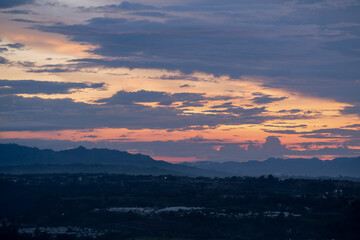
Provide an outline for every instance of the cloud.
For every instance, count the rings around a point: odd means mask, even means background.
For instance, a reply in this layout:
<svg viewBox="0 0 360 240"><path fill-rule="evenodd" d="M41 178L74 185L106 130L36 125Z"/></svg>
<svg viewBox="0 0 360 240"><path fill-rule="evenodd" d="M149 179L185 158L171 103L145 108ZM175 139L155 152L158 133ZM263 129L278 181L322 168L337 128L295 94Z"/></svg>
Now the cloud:
<svg viewBox="0 0 360 240"><path fill-rule="evenodd" d="M220 113L230 113L243 116L247 116L258 115L267 111L265 107L257 108L246 108L235 106L231 103L233 102L227 102L220 105L216 105L211 107L212 109L216 109L217 110L207 110L207 112ZM222 109L220 108L227 108L224 110L218 110L218 109Z"/></svg>
<svg viewBox="0 0 360 240"><path fill-rule="evenodd" d="M296 130L270 130L264 129L265 132L270 133L285 134L299 134L301 133L294 131Z"/></svg>
<svg viewBox="0 0 360 240"><path fill-rule="evenodd" d="M293 114L302 112L302 110L300 109L292 109L288 110L280 110L279 113L288 113ZM309 112L307 113L312 113L310 112Z"/></svg>
<svg viewBox="0 0 360 240"><path fill-rule="evenodd" d="M237 106L234 106L232 102L228 102L218 105L212 106L211 108L215 109L220 108L234 108Z"/></svg>
<svg viewBox="0 0 360 240"><path fill-rule="evenodd" d="M16 63L23 67L30 68L30 67L34 67L36 66L36 62L26 61L19 61Z"/></svg>
<svg viewBox="0 0 360 240"><path fill-rule="evenodd" d="M235 161L264 160L271 157L304 156L312 157L315 155L353 156L360 155L360 151L356 149L351 149L345 146L326 147L329 143L321 143L317 144L318 148L314 149L309 146L317 143L303 144L304 147L310 147L301 151L292 149L281 143L278 137L268 136L264 143L257 143L249 141L234 143L229 143L198 137L175 141L154 141L150 142L138 141L133 141L129 142L123 139L107 141L81 141L57 140L31 139L0 139L1 143L14 143L48 149L49 148L59 150L73 147L84 146L88 148L105 148L136 152L147 154L161 160L162 158L171 157L183 158L194 157L200 160L206 160L218 162ZM91 139L94 135L89 135Z"/></svg>
<svg viewBox="0 0 360 240"><path fill-rule="evenodd" d="M294 150L281 143L281 141L276 136L268 136L264 143L245 142L231 143L221 142L214 140L198 138L193 138L177 141L165 141L143 142L118 142L118 148L125 149L135 149L139 152L146 153L161 159L161 156L180 157L195 157L198 159L213 161L217 162L234 161L264 160L271 157L300 156L328 155L343 156L355 156L360 154L360 151L356 149L350 149L345 146L331 147L333 148L321 147L316 149Z"/></svg>
<svg viewBox="0 0 360 240"><path fill-rule="evenodd" d="M8 47L10 48L19 49L21 49L25 47L25 45L21 43L11 43L13 44L9 44L3 45Z"/></svg>
<svg viewBox="0 0 360 240"><path fill-rule="evenodd" d="M100 67L156 68L181 71L186 74L198 71L220 75L228 75L234 78L245 75L269 76L263 84L273 87L283 88L317 96L331 98L346 102L360 102L359 97L356 90L358 86L356 82L360 73L359 65L360 61L357 41L360 35L359 29L356 25L359 21L357 12L359 6L356 2L330 1L261 1L209 1L196 0L182 3L158 3L154 6L130 2L93 8L94 11L106 12L127 11L133 16L122 14L123 18L93 18L81 24L70 25L62 24L40 26L35 27L43 31L63 34L73 41L90 44L97 47L91 52L104 58L78 59L73 61L79 67ZM261 104L283 100L283 98L260 97L253 99ZM172 18L152 21L147 16L163 16L174 14ZM144 19L139 15L147 15Z"/></svg>
<svg viewBox="0 0 360 240"><path fill-rule="evenodd" d="M351 124L353 125L348 125L344 127L351 128L359 128L360 126L360 124Z"/></svg>
<svg viewBox="0 0 360 240"><path fill-rule="evenodd" d="M185 92L181 93L175 93L171 94L166 92L150 91L140 90L142 91L132 92L120 91L111 97L99 100L96 102L102 103L106 103L111 105L118 104L133 104L136 102L156 102L160 105L170 105L176 102L181 102L183 107L196 106L202 106L205 102L213 100L227 100L231 97L225 96L209 97L205 97L205 93L189 93Z"/></svg>
<svg viewBox="0 0 360 240"><path fill-rule="evenodd" d="M33 12L29 10L9 10L7 11L1 11L2 13L11 14L19 14L26 15L33 14Z"/></svg>
<svg viewBox="0 0 360 240"><path fill-rule="evenodd" d="M358 130L346 129L336 128L333 128L329 129L320 129L309 132L307 133L312 134L320 134L320 136L332 138L331 137L337 138L335 137L352 138L360 138L360 131ZM308 136L309 137L312 135Z"/></svg>
<svg viewBox="0 0 360 240"><path fill-rule="evenodd" d="M82 137L86 138L96 138L99 136L95 135L86 135Z"/></svg>
<svg viewBox="0 0 360 240"><path fill-rule="evenodd" d="M159 78L165 80L179 80L196 81L204 81L204 79L201 79L197 77L185 75L170 76L168 75L163 75Z"/></svg>
<svg viewBox="0 0 360 240"><path fill-rule="evenodd" d="M13 94L60 94L69 93L71 90L89 88L103 88L105 83L83 83L61 82L42 81L28 80L0 80L0 95Z"/></svg>
<svg viewBox="0 0 360 240"><path fill-rule="evenodd" d="M306 127L308 126L304 124L296 125L273 125L269 124L271 125L267 124L269 125L264 125L265 127L269 127L284 128L301 128Z"/></svg>
<svg viewBox="0 0 360 240"><path fill-rule="evenodd" d="M11 19L11 21L19 22L30 23L39 23L41 22L27 19L22 19L19 18L15 19Z"/></svg>
<svg viewBox="0 0 360 240"><path fill-rule="evenodd" d="M27 72L38 73L58 73L71 72L75 72L79 70L72 68L60 68L54 67L56 68L45 68L35 69L27 70Z"/></svg>
<svg viewBox="0 0 360 240"><path fill-rule="evenodd" d="M324 139L339 138L344 138L360 139L360 131L358 130L349 129L341 128L324 128L322 129L318 129L311 131L305 131L285 130L272 130L264 129L264 131L269 133L288 134L294 134L301 135L301 137L308 138L320 138Z"/></svg>
<svg viewBox="0 0 360 240"><path fill-rule="evenodd" d="M357 106L345 107L342 111L341 109L341 113L346 114L354 114L359 116L360 118L360 105L355 105Z"/></svg>
<svg viewBox="0 0 360 240"><path fill-rule="evenodd" d="M34 2L34 0L1 0L0 3L0 8L9 8L18 6L28 4L30 4Z"/></svg>
<svg viewBox="0 0 360 240"><path fill-rule="evenodd" d="M18 96L6 95L0 96L0 118L2 122L0 127L0 131L31 130L49 130L72 129L100 128L104 127L115 128L144 129L142 128L159 129L172 129L185 128L191 126L216 126L222 124L227 125L258 124L277 117L261 115L262 109L245 109L231 114L227 113L210 113L206 112L196 113L187 113L183 108L189 106L201 106L203 101L217 100L227 98L222 96L216 97L207 97L202 94L186 93L177 93L173 94L161 92L140 91L136 92L127 92L121 91L112 97L103 99L98 101L99 104L91 104L76 102L70 99L44 99L35 97L27 98ZM160 107L154 107L137 104L140 102L153 102L159 101ZM180 107L171 107L168 105L175 102L180 102ZM73 86L65 85L63 86L59 88L64 91ZM8 88L3 88L2 91L15 91ZM26 91L20 87L19 91ZM48 89L46 84L44 89Z"/></svg>
<svg viewBox="0 0 360 240"><path fill-rule="evenodd" d="M0 48L0 53L2 53L8 51L8 49L6 48Z"/></svg>
<svg viewBox="0 0 360 240"><path fill-rule="evenodd" d="M256 115L260 114L267 111L265 107L257 108L250 108L246 109L242 107L234 107L236 108L231 107L224 111L227 112L236 114L245 115Z"/></svg>
<svg viewBox="0 0 360 240"><path fill-rule="evenodd" d="M156 8L150 5L148 5L137 3L132 3L127 1L123 1L120 5L117 5L119 9L120 8L126 10L141 10L156 9Z"/></svg>
<svg viewBox="0 0 360 240"><path fill-rule="evenodd" d="M126 105L133 104L136 102L162 102L161 105L169 105L174 102L173 98L171 102L171 94L164 92L152 91L140 90L142 91L133 92L119 91L115 94L112 97L98 100L97 102L102 103L106 103L111 105L120 104Z"/></svg>
<svg viewBox="0 0 360 240"><path fill-rule="evenodd" d="M9 60L5 58L0 56L0 64L8 64L9 62Z"/></svg>
<svg viewBox="0 0 360 240"><path fill-rule="evenodd" d="M273 97L270 95L264 95L262 96L253 98L252 100L254 103L261 104L266 104L278 101L281 101L287 99L287 97Z"/></svg>
<svg viewBox="0 0 360 240"><path fill-rule="evenodd" d="M147 17L164 18L168 18L172 16L161 12L157 12L151 11L153 12L135 12L131 14L134 15Z"/></svg>
<svg viewBox="0 0 360 240"><path fill-rule="evenodd" d="M356 38L352 39L348 39L339 41L335 41L327 43L324 47L325 49L333 51L337 51L343 54L357 57L358 55L357 51L358 52L360 48L359 38Z"/></svg>
<svg viewBox="0 0 360 240"><path fill-rule="evenodd" d="M84 11L89 11L108 12L129 11L150 10L156 10L157 8L153 6L144 4L131 2L125 1L124 1L120 4L114 4L96 7L87 8L83 8Z"/></svg>
<svg viewBox="0 0 360 240"><path fill-rule="evenodd" d="M231 29L236 26L224 27L224 29L215 31L206 23L194 20L196 19L179 19L169 20L164 23L143 20L139 21L133 21L123 18L94 18L89 20L87 24L83 25L44 26L38 28L44 31L48 31L60 33L67 35L74 41L87 42L99 46L92 52L108 57L128 57L127 61L116 63L126 65L130 67L132 63L135 67L156 67L161 64L164 68L178 69L188 72L199 70L208 70L216 66L219 70L224 69L221 73L225 73L233 67L230 63L234 61L239 61L240 65L245 64L248 66L251 62L258 60L258 51L263 55L272 59L277 56L275 51L281 51L279 47L287 44L281 40L273 40L260 38L256 40L260 45L255 47L261 48L257 51L253 52L251 50L255 40L253 36L246 36L239 30ZM244 54L248 55L246 59L242 57ZM219 62L219 58L226 62Z"/></svg>

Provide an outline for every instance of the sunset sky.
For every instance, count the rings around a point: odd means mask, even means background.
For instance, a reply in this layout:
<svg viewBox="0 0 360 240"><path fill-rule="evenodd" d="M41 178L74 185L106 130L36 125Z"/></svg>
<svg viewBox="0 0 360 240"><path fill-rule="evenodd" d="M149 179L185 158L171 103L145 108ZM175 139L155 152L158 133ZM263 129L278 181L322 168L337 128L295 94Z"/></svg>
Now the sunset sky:
<svg viewBox="0 0 360 240"><path fill-rule="evenodd" d="M299 157L329 159L336 157L360 155L360 0L134 0L130 1L112 0L0 0L0 142L60 150L79 146L115 149L150 155L155 159L173 162L192 161L233 161L264 160L270 157Z"/></svg>

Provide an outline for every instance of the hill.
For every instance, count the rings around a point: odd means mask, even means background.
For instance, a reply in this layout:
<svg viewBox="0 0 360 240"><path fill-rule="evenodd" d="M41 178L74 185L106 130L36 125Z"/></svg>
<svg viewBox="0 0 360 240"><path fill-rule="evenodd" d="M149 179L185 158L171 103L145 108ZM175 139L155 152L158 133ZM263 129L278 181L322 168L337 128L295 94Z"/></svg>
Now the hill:
<svg viewBox="0 0 360 240"><path fill-rule="evenodd" d="M215 170L225 172L230 175L245 176L255 176L268 175L270 174L278 176L290 176L313 177L336 177L343 176L359 178L360 176L360 157L355 157L353 158L336 158L332 160L328 160L324 161L316 158L309 159L301 158L292 159L270 158L264 161L233 162L225 162L221 163L217 162L205 162L183 163L183 165L197 167L206 170Z"/></svg>
<svg viewBox="0 0 360 240"><path fill-rule="evenodd" d="M164 161L158 161L153 159L149 156L140 154L133 154L123 151L104 149L87 149L81 146L77 148L59 151L47 149L43 150L14 144L0 144L0 173L59 173L66 172L77 173L75 172L92 173L104 172L111 173L133 174L154 175L162 175L166 174L192 176L213 176L224 175L216 171L205 170L190 166L172 164Z"/></svg>
<svg viewBox="0 0 360 240"><path fill-rule="evenodd" d="M104 149L87 149L81 146L77 148L65 150L57 151L47 149L43 150L14 144L0 144L0 173L81 173L97 173L102 172L141 175L162 175L167 174L189 176L205 176L212 177L241 176L256 176L267 175L286 176L309 177L337 177L341 176L348 177L360 178L360 157L348 158L336 158L332 160L323 161L316 158L309 159L301 158L292 159L270 158L264 161L232 162L212 162L206 161L177 164L173 164L168 162L154 160L149 156L141 154L133 154L123 151Z"/></svg>

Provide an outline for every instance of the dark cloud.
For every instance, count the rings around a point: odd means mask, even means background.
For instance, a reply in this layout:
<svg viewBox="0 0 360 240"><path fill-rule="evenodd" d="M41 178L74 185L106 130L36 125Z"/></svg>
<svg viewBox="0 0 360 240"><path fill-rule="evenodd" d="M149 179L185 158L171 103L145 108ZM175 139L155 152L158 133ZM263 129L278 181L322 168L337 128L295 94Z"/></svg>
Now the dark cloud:
<svg viewBox="0 0 360 240"><path fill-rule="evenodd" d="M96 138L99 136L95 135L87 135L83 136L83 138Z"/></svg>
<svg viewBox="0 0 360 240"><path fill-rule="evenodd" d="M348 125L344 127L351 128L355 128L360 127L360 124L351 124L353 125Z"/></svg>
<svg viewBox="0 0 360 240"><path fill-rule="evenodd" d="M266 104L278 101L281 101L287 99L287 97L273 97L269 95L264 95L262 96L253 98L252 101L257 104Z"/></svg>
<svg viewBox="0 0 360 240"><path fill-rule="evenodd" d="M6 48L0 48L0 53L2 53L8 51L8 49Z"/></svg>
<svg viewBox="0 0 360 240"><path fill-rule="evenodd" d="M133 3L126 1L124 1L119 5L115 5L115 8L117 7L125 10L143 10L156 9L156 8L150 5L148 5L137 3ZM113 8L114 6L114 5L112 6Z"/></svg>
<svg viewBox="0 0 360 240"><path fill-rule="evenodd" d="M72 90L76 89L93 88L103 88L105 83L82 83L60 82L41 81L29 80L0 80L0 95L13 94L55 94L68 93Z"/></svg>
<svg viewBox="0 0 360 240"><path fill-rule="evenodd" d="M226 100L230 98L227 96L210 97L206 97L204 93L187 93L185 92L181 93L177 93L171 94L166 92L150 91L140 90L142 91L132 92L120 91L116 93L116 94L109 98L98 100L99 103L106 103L111 105L116 104L132 104L136 102L156 102L160 105L170 105L176 102L182 102L182 107L199 106L203 106L203 103L213 100Z"/></svg>
<svg viewBox="0 0 360 240"><path fill-rule="evenodd" d="M358 52L360 48L360 40L359 38L355 38L353 39L349 39L327 43L324 47L325 49L333 51L337 51L343 54L353 56L358 56L357 50Z"/></svg>
<svg viewBox="0 0 360 240"><path fill-rule="evenodd" d="M240 65L245 64L249 67L250 62L257 61L259 54L264 55L268 58L277 58L279 52L283 51L279 48L288 44L282 40L257 39L253 36L245 37L241 30L235 30L230 27L226 27L222 30L214 30L205 23L189 19L173 20L169 20L165 23L153 22L143 20L139 21L131 21L123 18L119 19L107 18L96 18L89 20L86 25L58 26L48 26L38 27L42 30L61 33L67 35L74 41L88 42L99 46L94 53L109 57L129 57L134 60L116 63L120 65L128 62L127 67L159 67L161 64L163 68L178 69L188 72L199 70L206 71L214 67L226 70L221 73L226 74L233 66L233 61L239 61ZM251 45L256 45L255 42L259 43L258 50L253 52ZM96 35L88 34L96 32ZM246 55L246 60L242 57Z"/></svg>
<svg viewBox="0 0 360 240"><path fill-rule="evenodd" d="M76 59L78 66L92 66L142 68L157 68L173 70L180 70L184 73L191 73L195 71L201 71L218 75L225 74L236 78L243 75L258 75L271 76L264 83L271 87L285 88L321 97L329 97L346 102L360 102L359 96L356 90L358 86L356 82L360 73L359 63L358 38L360 36L358 6L357 2L330 1L251 1L207 1L197 0L176 5L170 3L165 7L160 4L153 6L123 1L122 4L97 7L95 11L130 11L131 14L161 16L174 13L174 17L161 22L142 19L127 18L93 18L83 24L72 25L58 24L51 26L37 26L42 31L59 33L68 36L72 41L85 42L98 47L91 52L105 57L101 59ZM280 99L261 97L253 99L263 104Z"/></svg>
<svg viewBox="0 0 360 240"><path fill-rule="evenodd" d="M7 11L1 11L2 13L11 14L19 14L26 15L33 14L33 12L28 10L9 10Z"/></svg>
<svg viewBox="0 0 360 240"><path fill-rule="evenodd" d="M134 3L126 1L124 1L120 4L114 4L96 7L86 8L81 9L84 11L89 11L106 12L110 12L129 11L135 11L152 10L156 10L157 8L153 6L139 3Z"/></svg>
<svg viewBox="0 0 360 240"><path fill-rule="evenodd" d="M306 135L302 135L300 136L304 138L317 139L342 139L345 137L341 136L326 135L322 134L310 134Z"/></svg>
<svg viewBox="0 0 360 240"><path fill-rule="evenodd" d="M342 111L341 109L341 113L346 114L354 114L360 116L360 105L356 105L358 106L345 107Z"/></svg>
<svg viewBox="0 0 360 240"><path fill-rule="evenodd" d="M159 78L165 80L180 80L197 81L204 81L204 79L201 79L197 77L191 76L182 75L176 76L163 75Z"/></svg>
<svg viewBox="0 0 360 240"><path fill-rule="evenodd" d="M302 112L302 110L300 109L292 109L288 110L280 110L279 113L289 113L293 114ZM310 113L312 112L307 112Z"/></svg>
<svg viewBox="0 0 360 240"><path fill-rule="evenodd" d="M360 131L358 130L345 129L337 128L332 128L330 129L320 129L309 132L310 134L312 133L319 134L323 134L323 136L327 136L332 137L330 136L337 137L335 136L354 138L360 138Z"/></svg>
<svg viewBox="0 0 360 240"><path fill-rule="evenodd" d="M9 62L10 61L5 58L0 56L0 64L8 64Z"/></svg>
<svg viewBox="0 0 360 240"><path fill-rule="evenodd" d="M264 129L264 131L269 133L288 134L297 134L302 136L300 137L309 138L321 138L328 139L335 138L333 139L340 138L347 138L360 139L360 131L358 130L349 129L341 128L327 128L329 129L323 128L325 129L319 129L311 131L305 131L285 130L272 130Z"/></svg>
<svg viewBox="0 0 360 240"><path fill-rule="evenodd" d="M294 130L270 130L264 129L262 130L268 133L272 133L283 134L302 134L298 132L297 132Z"/></svg>
<svg viewBox="0 0 360 240"><path fill-rule="evenodd" d="M20 49L25 47L25 45L21 43L14 43L12 44L7 44L4 46L10 47L8 48Z"/></svg>
<svg viewBox="0 0 360 240"><path fill-rule="evenodd" d="M237 107L233 105L232 102L228 102L218 105L217 105L210 107L214 109L219 108L233 108Z"/></svg>
<svg viewBox="0 0 360 240"><path fill-rule="evenodd" d="M135 12L131 14L134 15L148 17L164 18L168 18L172 16L165 13L160 12L156 12L152 11L153 12Z"/></svg>
<svg viewBox="0 0 360 240"><path fill-rule="evenodd" d="M259 115L267 111L265 107L257 108L246 108L233 106L231 102L228 102L223 104L214 106L211 108L216 109L216 110L207 110L207 112L218 113L229 113L244 117L249 116L254 116ZM225 108L227 109L224 110L217 110L219 108ZM227 106L228 106L227 108L226 107Z"/></svg>
<svg viewBox="0 0 360 240"><path fill-rule="evenodd" d="M307 149L312 149L313 146L330 146L328 145L334 146L338 146L339 144L339 142L303 142L298 144L302 145L301 146Z"/></svg>
<svg viewBox="0 0 360 240"><path fill-rule="evenodd" d="M112 97L98 100L97 102L102 103L106 103L110 105L120 104L125 105L133 104L136 102L162 102L162 105L168 105L172 103L174 101L170 101L171 102L167 104L163 104L166 103L163 101L169 102L169 98L171 99L171 94L164 92L153 91L149 91L141 90L142 91L132 92L120 91L118 92L114 95Z"/></svg>
<svg viewBox="0 0 360 240"><path fill-rule="evenodd" d="M28 68L33 67L37 66L36 65L36 64L35 62L27 61L19 61L17 62L20 66Z"/></svg>
<svg viewBox="0 0 360 240"><path fill-rule="evenodd" d="M226 110L224 111L231 113L243 115L257 115L267 111L265 107L257 108L250 108L246 109L241 107L236 107L234 108L229 108Z"/></svg>
<svg viewBox="0 0 360 240"><path fill-rule="evenodd" d="M30 23L39 23L41 22L27 19L22 19L19 18L15 19L11 19L11 21L19 22Z"/></svg>
<svg viewBox="0 0 360 240"><path fill-rule="evenodd" d="M271 127L282 128L301 128L306 127L308 126L304 124L296 125L270 125L268 124L263 126L267 127Z"/></svg>
<svg viewBox="0 0 360 240"><path fill-rule="evenodd" d="M27 72L38 73L59 73L70 72L74 72L78 71L78 69L70 68L41 68L39 69L35 69L27 70Z"/></svg>
<svg viewBox="0 0 360 240"><path fill-rule="evenodd" d="M210 126L216 126L220 124L229 125L254 124L258 124L278 117L266 116L260 116L262 109L244 109L233 114L225 113L185 113L183 107L191 105L199 105L203 99L209 100L218 98L207 98L201 94L181 93L183 94L172 94L160 92L154 92L141 91L133 93L121 92L112 97L97 101L104 104L91 104L75 102L70 99L45 99L34 97L30 98L26 98L18 96L6 95L0 96L0 116L2 123L0 127L0 131L27 130L49 130L72 129L99 128L103 127L116 128L143 129L143 128L162 129L174 129L205 125ZM146 102L160 101L161 106L157 107L146 106L136 103L141 101ZM177 100L183 104L178 108L166 105ZM2 91L9 91L9 88L3 88Z"/></svg>
<svg viewBox="0 0 360 240"><path fill-rule="evenodd" d="M34 2L34 0L1 0L0 3L0 8L9 8L18 6L26 4L29 4Z"/></svg>

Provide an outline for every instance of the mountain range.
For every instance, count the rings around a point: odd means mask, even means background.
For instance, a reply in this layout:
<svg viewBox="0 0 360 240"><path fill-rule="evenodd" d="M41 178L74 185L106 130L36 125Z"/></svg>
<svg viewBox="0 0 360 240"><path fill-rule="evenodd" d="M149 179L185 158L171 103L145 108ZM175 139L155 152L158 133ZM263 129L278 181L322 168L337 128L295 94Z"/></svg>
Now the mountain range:
<svg viewBox="0 0 360 240"><path fill-rule="evenodd" d="M360 157L355 157L353 158L336 158L332 160L328 160L324 161L317 158L305 159L307 158L294 158L290 159L274 158L270 158L264 161L233 162L225 162L221 163L217 162L207 162L207 161L188 163L182 163L185 165L199 168L205 170L216 170L220 172L225 172L230 175L243 176L259 176L271 174L277 176L291 176L314 177L337 177L342 176L358 178L360 177Z"/></svg>
<svg viewBox="0 0 360 240"><path fill-rule="evenodd" d="M360 157L348 158L336 158L332 160L323 161L316 158L308 159L300 158L292 159L270 158L264 161L232 162L222 162L224 163L203 161L199 162L186 162L179 164L174 164L167 162L154 160L150 156L139 154L133 154L123 151L104 149L87 149L81 146L77 148L58 151L47 149L43 150L14 144L0 144L0 173L59 173L66 172L73 173L77 172L92 173L100 173L98 172L144 175L162 175L169 174L176 175L217 177L236 176L259 176L263 175L290 176L317 177L337 177L342 176L360 178Z"/></svg>

